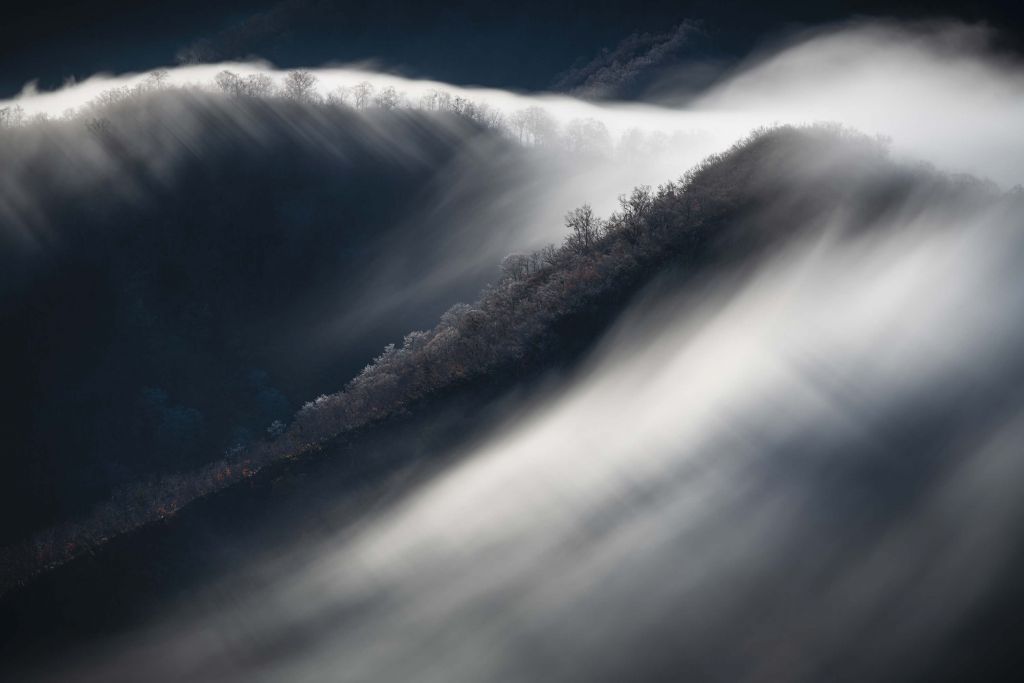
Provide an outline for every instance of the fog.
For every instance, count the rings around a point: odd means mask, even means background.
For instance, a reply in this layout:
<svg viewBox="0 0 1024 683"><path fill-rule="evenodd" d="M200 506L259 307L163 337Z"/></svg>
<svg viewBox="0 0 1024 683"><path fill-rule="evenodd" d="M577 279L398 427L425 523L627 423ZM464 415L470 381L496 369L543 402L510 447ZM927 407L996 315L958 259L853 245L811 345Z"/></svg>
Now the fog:
<svg viewBox="0 0 1024 683"><path fill-rule="evenodd" d="M366 82L378 92L393 86L408 105L416 107L423 97L438 90L482 104L505 119L534 105L543 108L563 132L574 122L596 120L606 128L610 139L585 156L551 148L523 159L505 159L506 174L483 191L471 182L480 175L479 161L494 155L493 147L468 140L462 157L439 174L437 206L460 203L460 216L448 231L454 236L473 233L469 242L452 238L451 256L418 284L382 294L398 299L429 290L430 283L481 272L509 251L533 249L563 237L562 215L569 209L588 201L602 215L615 209L617 196L640 184L654 185L674 179L706 155L719 151L758 126L785 123L837 122L872 135L891 137L894 151L905 158L929 162L948 172L971 173L1008 187L1024 182L1024 77L1017 61L994 52L992 34L983 27L946 23L898 24L873 21L846 23L802 34L750 56L704 93L680 93L681 105L587 101L551 93L536 94L457 86L374 71L369 64L313 68L320 96L326 98ZM144 111L142 125L161 131L156 137L134 131L128 143L142 163L168 184L181 155L205 155L209 139L200 133L210 116L187 97L164 100L168 112ZM27 118L44 113L54 119L71 110L88 111L88 104L112 89L144 85L152 74L99 75L52 92L40 92L30 83L16 99L0 105L22 107ZM81 181L140 200L136 167L113 169L114 161L102 158L105 151L76 128L59 134L61 155L79 165ZM225 69L243 76L265 73L280 85L286 73L265 63L223 63L169 68L161 80L166 85L214 91L215 76ZM12 225L23 235L47 234L35 205L47 200L32 196L32 188L5 188L0 203L8 231ZM383 155L415 156L402 130L390 130L370 111L369 144L381 146ZM217 103L217 115L249 136L254 146L277 131L227 102ZM305 120L296 120L297 135L319 145L328 137Z"/></svg>
<svg viewBox="0 0 1024 683"><path fill-rule="evenodd" d="M737 681L901 680L922 675L999 590L1021 548L1024 345L1024 239L1019 196L986 203L922 204L913 196L867 226L863 214L837 210L819 224L791 227L800 238L750 267L723 268L683 287L669 274L651 284L575 373L416 489L339 537L297 546L227 590L223 586L62 668L44 681L487 681L706 680ZM1024 82L1017 66L990 53L984 31L949 25L854 24L811 35L753 58L719 84L680 106L583 102L566 97L459 88L347 67L315 69L323 92L365 80L398 88L412 98L435 88L463 94L508 114L538 103L562 125L583 117L602 121L615 139L635 128L676 142L625 165L614 154L582 166L561 154L515 157L525 167L492 207L506 249L562 239L561 213L586 200L605 214L631 185L664 181L760 124L830 120L891 138L895 155L990 178L1005 187L1024 181ZM25 94L18 102L29 112L57 112L140 76L100 77L51 94ZM172 83L206 83L222 68L282 75L266 65L232 64L171 70ZM453 242L452 263L492 256L492 251L465 253ZM447 277L445 261L424 280ZM765 217L786 215L782 198ZM813 163L780 173L815 173Z"/></svg>
<svg viewBox="0 0 1024 683"><path fill-rule="evenodd" d="M474 282L508 251L528 250L563 239L563 213L587 201L602 215L615 209L617 196L640 184L656 185L676 178L704 156L723 149L755 127L777 123L838 122L869 134L891 137L894 151L905 158L933 163L944 171L974 174L1008 187L1024 182L1024 77L1017 61L993 52L991 33L982 27L945 23L911 24L854 22L802 34L753 55L704 93L687 93L683 104L672 106L638 103L595 103L555 94L534 94L465 87L377 72L367 65L314 68L318 91L323 98L366 81L378 91L391 86L413 107L427 94L441 90L483 104L506 118L535 105L543 108L563 131L574 121L595 120L606 126L611 146L583 156L553 149L523 158L502 158L503 176L480 189L481 161L496 156L492 144L466 139L462 155L437 175L435 207L460 206L457 219L448 215L450 254L416 282L402 282L384 262L376 282L384 312L386 300L429 299L432 283ZM137 126L126 143L138 161L165 185L171 183L182 156L209 155L210 135L202 135L210 114L188 97L167 97L157 106L135 115ZM125 166L78 128L47 131L60 163L76 168L77 181L106 194L128 194L131 201L146 201L136 166ZM53 92L39 92L29 83L19 97L0 106L20 106L29 118L40 113L57 118L69 110L83 110L106 91L145 83L151 74L99 75ZM52 198L36 196L16 163L9 163L0 198L5 231L37 242L51 236L39 206ZM269 74L279 85L286 73L264 63L226 63L170 68L163 81L167 85L213 90L216 74L227 69L240 75ZM416 151L402 130L390 130L370 111L367 144L380 146L382 154L414 163ZM279 131L226 101L216 103L217 116L256 144ZM294 122L297 137L345 154L305 118ZM34 144L33 154L44 153L46 145ZM158 136L141 133L146 127L159 131ZM369 306L361 313L380 316ZM416 215L408 229L424 218Z"/></svg>
<svg viewBox="0 0 1024 683"><path fill-rule="evenodd" d="M118 642L112 655L60 676L60 680L337 680L657 680L692 671L703 681L899 680L922 673L975 608L993 593L1010 557L1021 550L1020 439L1024 434L1021 343L1024 339L1024 247L1017 199L982 208L908 205L869 229L840 212L758 268L726 269L681 292L670 276L652 284L570 381L543 398L422 488L342 536L277 560L255 584L250 576L209 599L196 617L187 608L149 633Z"/></svg>
<svg viewBox="0 0 1024 683"><path fill-rule="evenodd" d="M1024 115L1024 75L1018 58L993 52L994 34L983 28L940 23L910 25L869 23L812 32L791 46L749 58L734 75L698 98L694 106L701 111L742 112L763 122L775 120L789 122L836 120L862 131L891 137L895 150L948 170L975 174L1010 186L1022 183L1024 134L1019 123Z"/></svg>
<svg viewBox="0 0 1024 683"><path fill-rule="evenodd" d="M910 24L876 21L849 22L812 30L767 45L734 68L705 92L678 93L684 103L672 106L639 103L591 102L552 93L531 94L461 86L374 71L372 64L312 68L323 96L369 81L378 90L391 86L414 104L430 92L439 90L484 103L506 116L531 106L542 106L562 127L575 119L596 119L605 124L614 141L631 132L697 135L700 139L673 151L673 160L646 175L634 168L634 184L666 181L707 153L723 147L757 126L775 123L839 122L868 133L892 137L896 149L951 170L978 174L1011 186L1024 180L1024 134L1018 124L1024 107L1024 80L1018 59L995 50L995 33L984 26L935 21ZM78 108L112 88L144 83L148 73L117 75L102 74L53 92L40 92L30 83L16 100L0 103L0 107L17 103L29 116L41 113L57 117L70 108ZM227 63L168 68L166 84L211 88L215 75L226 69L243 76L262 72L280 82L285 73L265 63ZM610 203L599 190L591 201Z"/></svg>

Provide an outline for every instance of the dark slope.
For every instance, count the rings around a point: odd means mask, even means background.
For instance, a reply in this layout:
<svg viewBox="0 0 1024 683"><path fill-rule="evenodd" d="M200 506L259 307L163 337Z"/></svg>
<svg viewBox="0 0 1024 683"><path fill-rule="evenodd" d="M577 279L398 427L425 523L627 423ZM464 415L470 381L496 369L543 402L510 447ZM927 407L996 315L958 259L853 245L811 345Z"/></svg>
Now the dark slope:
<svg viewBox="0 0 1024 683"><path fill-rule="evenodd" d="M999 201L986 186L892 163L878 143L832 129L781 129L761 134L688 174L684 181L650 196L640 191L590 244L573 240L535 264L508 263L505 277L471 307L456 308L434 329L383 355L343 392L306 409L288 432L274 444L248 457L265 468L246 486L237 486L185 508L179 515L122 538L4 597L3 610L22 626L19 635L10 633L8 654L45 647L51 634L61 631L70 642L97 632L116 632L204 580L206 574L227 570L288 539L338 522L325 511L350 501L352 508L341 519L355 518L382 495L375 486L390 474L443 455L515 403L493 403L517 385L531 397L532 383L548 369L571 368L617 317L623 306L662 274L672 272L672 289L695 286L703 275L727 269L742 273L758 256L843 214L854 227L918 204L959 207ZM111 597L125 608L103 609Z"/></svg>
<svg viewBox="0 0 1024 683"><path fill-rule="evenodd" d="M88 654L108 638L130 633L159 615L202 604L216 605L273 578L262 570L279 558L356 529L364 518L398 499L447 463L443 456L469 443L531 395L526 384L520 392L510 392L508 381L499 387L479 385L436 400L414 415L395 418L372 429L351 433L302 458L286 461L215 495L195 501L174 516L133 531L36 578L23 587L0 597L0 678L20 679L31 671L49 666L47 653L61 652L62 658Z"/></svg>
<svg viewBox="0 0 1024 683"><path fill-rule="evenodd" d="M583 243L572 238L560 249L509 260L504 266L507 275L473 306L459 305L447 312L433 330L409 334L401 347L390 347L339 394L326 395L304 407L284 434L270 443L259 438L219 459L208 457L212 449L195 448L191 474L182 435L196 439L198 410L168 403L165 395L148 383L139 387L141 410L124 416L122 403L110 402L121 422L113 434L137 432L156 421L155 429L122 443L134 454L148 445L143 439L176 438L163 451L174 474L155 481L118 490L115 498L71 526L41 536L8 554L8 575L24 575L24 564L39 566L61 561L121 532L174 512L191 500L246 477L273 462L296 455L340 434L401 413L441 392L448 392L462 384L545 364L566 343L586 346L597 321L607 318L613 302L621 302L668 263L699 272L786 242L798 227L824 225L839 212L867 222L912 201L921 203L966 194L987 199L986 189L891 164L878 142L826 128L805 130L781 129L757 136L690 172L681 183L662 187L655 196L641 188L623 202L623 209ZM183 388L211 398L209 411L233 407L219 384L208 383L203 364L184 377ZM250 372L239 385L262 399L278 396ZM65 479L81 490L89 481L81 453ZM156 355L159 370L168 364L167 356ZM219 324L222 319L211 312L204 320ZM217 311L229 319L233 312L224 306ZM170 290L189 292L179 281ZM293 267L305 268L305 260L292 260ZM155 335L162 345L173 335ZM47 479L40 475L21 488ZM160 473L158 465L142 471ZM328 382L337 372L318 379Z"/></svg>
<svg viewBox="0 0 1024 683"><path fill-rule="evenodd" d="M521 151L468 119L408 112L356 112L276 100L231 100L183 90L140 97L99 110L94 117L0 132L0 310L4 472L0 487L0 547L25 538L27 533L81 514L115 488L165 472L186 470L216 459L223 451L263 438L274 420L286 421L305 400L343 384L385 343L437 318L450 301L470 295L492 276L497 255L510 248L477 210L516 183ZM457 256L466 251L495 255L478 262Z"/></svg>

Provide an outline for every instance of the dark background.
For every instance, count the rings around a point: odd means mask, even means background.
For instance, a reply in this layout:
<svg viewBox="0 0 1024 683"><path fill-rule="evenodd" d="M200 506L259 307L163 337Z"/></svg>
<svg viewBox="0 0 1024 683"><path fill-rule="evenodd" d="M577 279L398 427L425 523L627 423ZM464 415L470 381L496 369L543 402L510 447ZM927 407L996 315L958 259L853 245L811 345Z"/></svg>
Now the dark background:
<svg viewBox="0 0 1024 683"><path fill-rule="evenodd" d="M603 48L612 47L634 31L666 31L683 20L701 22L710 37L702 49L718 60L737 59L766 38L809 26L863 16L910 18L948 17L989 24L1000 31L1004 48L1021 51L1024 7L1020 0L916 1L847 0L836 2L797 0L766 2L755 0L597 0L590 2L523 0L514 4L473 0L287 0L283 2L232 0L156 0L144 3L109 0L67 4L52 0L39 0L6 10L0 24L0 96L12 96L26 83L37 78L41 88L54 88L71 76L80 79L97 72L138 70L174 64L185 58L202 61L260 56L284 67L317 65L332 61L373 60L384 67L452 82L529 89L547 89L558 75L579 60L589 60Z"/></svg>

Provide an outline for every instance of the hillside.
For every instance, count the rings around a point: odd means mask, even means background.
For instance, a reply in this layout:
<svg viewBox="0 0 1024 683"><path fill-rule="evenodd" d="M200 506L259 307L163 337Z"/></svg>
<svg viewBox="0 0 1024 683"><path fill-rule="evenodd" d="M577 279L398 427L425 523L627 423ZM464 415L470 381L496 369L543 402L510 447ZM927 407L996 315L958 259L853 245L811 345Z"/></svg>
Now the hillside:
<svg viewBox="0 0 1024 683"><path fill-rule="evenodd" d="M835 126L764 129L654 191L642 186L621 198L618 212L601 219L585 205L568 213L564 243L534 253L514 254L501 261L501 275L470 304L454 305L430 329L408 333L401 345L389 345L339 392L326 394L302 407L276 438L259 440L212 464L133 487L87 515L4 552L5 584L9 589L0 606L18 628L3 633L12 667L36 665L41 651L88 651L95 639L132 630L195 591L207 591L214 604L240 593L274 591L278 560L353 535L383 507L420 489L512 417L587 379L599 357L629 373L630 356L615 348L623 339L638 357L664 346L673 336L661 326L708 294L710 282L757 294L764 269L798 247L817 244L863 249L863 245L893 239L922 215L944 217L929 228L931 238L955 238L958 223L970 224L978 215L1011 216L1019 214L1021 197L967 177L953 177L892 159L884 143ZM836 481L810 472L809 505L824 528L850 534L847 524L884 527L959 461L953 456L926 457L972 432L978 420L998 420L1013 402L1012 383L1000 382L983 393L975 411L954 412L956 397L930 393L878 419L901 459L876 445L864 464L854 458ZM825 421L819 434L811 422L782 441L781 452L810 453L806 439L829 451L859 453L864 443ZM671 472L638 498L636 510L659 509L660 489L676 485ZM986 602L976 627L983 633L1003 622L1005 609ZM585 526L596 540L617 528L601 509ZM271 622L264 638L286 651L290 637ZM978 661L962 650L950 650L950 667L969 667ZM861 487L870 487L874 513L857 516ZM138 671L115 668L99 675L106 680L130 680ZM323 622L337 629L348 623L327 604ZM649 667L676 667L675 658L663 652ZM239 667L260 666L262 654L248 651ZM927 305L922 303L921 329L931 330ZM985 651L992 667L1001 666L1000 651ZM596 460L584 474L617 464ZM758 475L770 485L778 477L767 470ZM1020 594L1012 580L1001 595ZM648 453L637 449L630 457L642 463ZM1006 378L1016 376L1016 366L1003 365ZM537 454L556 463L559 452ZM879 468L894 471L879 481ZM691 378L700 386L699 365Z"/></svg>
<svg viewBox="0 0 1024 683"><path fill-rule="evenodd" d="M197 469L119 488L111 501L79 518L7 550L5 557L7 585L46 566L65 561L123 532L167 516L196 499L256 474L261 469L319 448L341 435L427 407L435 396L447 396L463 387L505 383L566 362L588 349L629 299L668 267L698 282L703 273L749 268L756 258L828 224L835 216L843 216L852 234L911 201L961 206L995 201L992 189L968 179L951 179L925 169L905 167L888 159L884 144L835 127L769 128L687 172L680 181L656 189L639 188L621 200L621 210L604 220L585 207L568 214L570 233L561 247L506 257L500 280L487 287L475 303L454 305L433 329L407 334L402 345L390 345L339 393L326 394L306 404L290 421L283 400L279 414L262 417L280 419L282 433L271 440L259 439ZM280 267L299 267L304 274L314 270L307 259L285 260ZM198 287L212 296L221 297L225 288ZM219 303L217 319L233 310L227 303ZM233 406L237 402L217 393L210 398ZM258 399L266 398L272 390L255 385ZM275 286L265 295L274 299L282 294ZM253 283L281 281L285 276Z"/></svg>
<svg viewBox="0 0 1024 683"><path fill-rule="evenodd" d="M0 177L0 327L13 332L2 340L4 466L8 473L0 487L0 547L23 541L28 534L82 515L116 489L157 476L194 468L263 438L275 422L285 422L310 397L336 388L354 375L373 352L414 326L430 323L454 300L472 295L495 272L497 259L523 236L486 207L520 191L527 152L463 116L401 111L364 113L273 99L230 100L199 91L153 93L104 106L99 116L0 131L0 151L6 166Z"/></svg>

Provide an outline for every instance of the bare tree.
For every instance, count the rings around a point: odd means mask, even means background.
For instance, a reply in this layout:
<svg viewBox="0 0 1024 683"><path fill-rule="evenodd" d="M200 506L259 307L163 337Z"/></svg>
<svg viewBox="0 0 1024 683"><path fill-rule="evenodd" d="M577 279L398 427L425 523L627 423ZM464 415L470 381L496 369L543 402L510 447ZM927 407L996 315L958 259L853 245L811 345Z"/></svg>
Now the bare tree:
<svg viewBox="0 0 1024 683"><path fill-rule="evenodd" d="M20 125L24 119L24 111L18 104L0 108L0 128L7 128Z"/></svg>
<svg viewBox="0 0 1024 683"><path fill-rule="evenodd" d="M440 111L451 111L453 108L452 102L453 98L449 92L445 91L439 91L437 94L437 109Z"/></svg>
<svg viewBox="0 0 1024 683"><path fill-rule="evenodd" d="M567 227L572 231L567 240L569 247L577 253L584 253L588 251L595 245L601 234L602 222L594 213L590 204L585 204L567 213L565 219Z"/></svg>
<svg viewBox="0 0 1024 683"><path fill-rule="evenodd" d="M353 87L352 91L356 109L365 109L369 107L372 101L373 95L375 90L373 85L367 81L363 81Z"/></svg>
<svg viewBox="0 0 1024 683"><path fill-rule="evenodd" d="M527 133L529 116L526 110L518 110L509 117L509 122L511 130L514 135L521 144L525 142L525 137Z"/></svg>
<svg viewBox="0 0 1024 683"><path fill-rule="evenodd" d="M575 119L569 122L565 131L565 141L569 151L579 154L606 156L611 154L612 146L611 137L605 125L601 121L591 118Z"/></svg>
<svg viewBox="0 0 1024 683"><path fill-rule="evenodd" d="M335 106L351 106L353 99L352 87L342 85L336 88L327 95L327 103Z"/></svg>
<svg viewBox="0 0 1024 683"><path fill-rule="evenodd" d="M486 127L507 132L507 128L506 117L498 110L491 107L485 103L476 103L474 106L474 113L472 118Z"/></svg>
<svg viewBox="0 0 1024 683"><path fill-rule="evenodd" d="M274 94L276 88L272 78L265 74L258 73L247 76L242 83L242 93L251 97L268 97Z"/></svg>
<svg viewBox="0 0 1024 683"><path fill-rule="evenodd" d="M621 211L621 225L627 239L634 244L641 238L647 217L653 205L653 199L650 186L642 185L633 189L630 195L620 195L619 200Z"/></svg>
<svg viewBox="0 0 1024 683"><path fill-rule="evenodd" d="M532 106L523 111L524 128L528 142L534 145L540 145L548 143L557 137L557 125L550 115L542 108L537 106Z"/></svg>
<svg viewBox="0 0 1024 683"><path fill-rule="evenodd" d="M90 106L97 108L113 105L127 100L132 94L131 90L126 86L121 86L102 91L89 102Z"/></svg>
<svg viewBox="0 0 1024 683"><path fill-rule="evenodd" d="M284 93L286 97L297 101L308 102L315 101L319 98L316 90L317 78L312 73L302 70L288 72L284 80Z"/></svg>
<svg viewBox="0 0 1024 683"><path fill-rule="evenodd" d="M539 250L538 254L539 254L543 268L550 268L555 267L558 263L558 257L559 251L553 244L549 244Z"/></svg>
<svg viewBox="0 0 1024 683"><path fill-rule="evenodd" d="M529 275L530 269L529 267L530 261L526 255L518 253L507 255L501 262L501 271L504 278L515 281L519 281L524 279Z"/></svg>
<svg viewBox="0 0 1024 683"><path fill-rule="evenodd" d="M434 89L432 89L421 96L419 102L419 108L426 111L441 111L447 109L451 96L447 93Z"/></svg>
<svg viewBox="0 0 1024 683"><path fill-rule="evenodd" d="M149 73L144 83L144 88L151 90L157 90L166 87L169 77L169 72L162 69L158 69Z"/></svg>
<svg viewBox="0 0 1024 683"><path fill-rule="evenodd" d="M233 72L228 70L220 71L213 79L220 90L231 95L237 96L243 94L243 82L241 78Z"/></svg>
<svg viewBox="0 0 1024 683"><path fill-rule="evenodd" d="M374 99L375 106L381 109L390 110L397 108L401 101L401 96L394 86L387 86L378 93Z"/></svg>
<svg viewBox="0 0 1024 683"><path fill-rule="evenodd" d="M102 135L108 133L111 129L111 125L110 120L101 116L99 117L91 117L86 120L84 124L87 130L97 135Z"/></svg>

